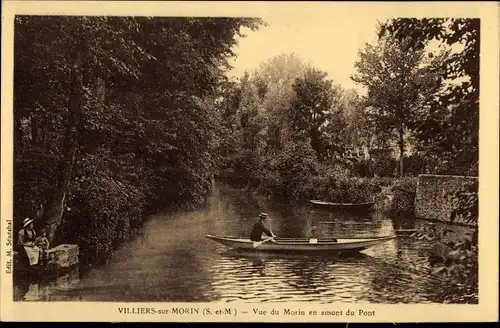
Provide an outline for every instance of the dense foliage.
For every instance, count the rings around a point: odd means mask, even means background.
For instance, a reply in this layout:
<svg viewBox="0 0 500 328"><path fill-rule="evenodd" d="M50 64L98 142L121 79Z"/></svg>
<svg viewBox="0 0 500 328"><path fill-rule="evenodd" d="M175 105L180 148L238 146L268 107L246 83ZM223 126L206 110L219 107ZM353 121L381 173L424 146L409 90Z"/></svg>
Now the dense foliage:
<svg viewBox="0 0 500 328"><path fill-rule="evenodd" d="M413 177L406 177L396 182L394 186L392 186L392 192L394 197L391 210L392 214L399 216L414 216L414 205L416 193L417 183L417 179Z"/></svg>
<svg viewBox="0 0 500 328"><path fill-rule="evenodd" d="M454 83L449 83L443 91L437 94L433 102L423 111L419 112L418 120L419 124L415 128L415 134L419 141L418 146L427 157L434 160L433 167L435 173L478 175L479 98L480 46L480 19L414 19L406 18L391 20L384 24L379 34L389 34L401 40L409 40L410 51L419 51L429 45L431 41L436 41L443 46L454 46L459 49L450 55L443 63L442 77Z"/></svg>
<svg viewBox="0 0 500 328"><path fill-rule="evenodd" d="M220 18L141 18L129 17L17 16L15 26L15 90L14 94L15 162L14 204L16 224L27 216L39 216L38 224L46 227L53 242L74 242L79 244L91 262L110 251L130 236L150 212L182 206L192 207L202 204L216 166L219 132L219 117L214 105L221 86L226 82L225 73L229 67L227 61L242 27L256 29L262 22L256 19Z"/></svg>
<svg viewBox="0 0 500 328"><path fill-rule="evenodd" d="M478 287L478 248L477 229L470 234L459 238L454 237L448 238L449 235L454 235L455 231L448 229L438 229L432 224L426 224L411 236L417 240L426 240L430 241L429 256L429 262L433 268L430 273L434 279L438 279L442 288L450 291L449 296L442 301L449 303L454 301L453 296L458 294L464 295L466 303L477 303Z"/></svg>
<svg viewBox="0 0 500 328"><path fill-rule="evenodd" d="M399 170L401 177L404 173L404 164L406 136L413 125L420 111L431 101L433 96L441 87L443 78L440 72L442 63L445 59L446 53L428 59L423 49L409 51L410 40L406 39L400 40L390 37L382 37L376 46L367 44L360 54L360 60L354 64L358 72L350 78L367 87L367 93L364 104L366 115L370 118L379 134L383 134L387 145L398 144L400 165Z"/></svg>

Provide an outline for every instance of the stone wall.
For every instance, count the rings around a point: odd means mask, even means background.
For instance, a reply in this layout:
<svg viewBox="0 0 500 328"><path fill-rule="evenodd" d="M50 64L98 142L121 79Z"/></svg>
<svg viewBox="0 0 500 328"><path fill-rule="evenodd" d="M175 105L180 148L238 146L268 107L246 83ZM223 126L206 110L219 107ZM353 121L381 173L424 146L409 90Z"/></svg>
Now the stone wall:
<svg viewBox="0 0 500 328"><path fill-rule="evenodd" d="M478 182L478 178L474 177L439 175L430 175L424 174L418 176L415 204L415 217L448 222L456 206L453 201L453 195L465 184L472 184ZM453 222L460 223L465 223L461 217L457 217Z"/></svg>
<svg viewBox="0 0 500 328"><path fill-rule="evenodd" d="M77 245L67 244L62 244L52 248L47 251L47 265L56 269L68 268L76 264L78 264L79 260L79 248Z"/></svg>

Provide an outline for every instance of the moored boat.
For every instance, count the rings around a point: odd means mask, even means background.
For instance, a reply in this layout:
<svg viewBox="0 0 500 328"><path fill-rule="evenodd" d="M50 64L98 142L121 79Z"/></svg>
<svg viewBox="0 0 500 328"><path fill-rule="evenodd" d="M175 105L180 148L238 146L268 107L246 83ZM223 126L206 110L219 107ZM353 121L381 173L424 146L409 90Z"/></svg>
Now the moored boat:
<svg viewBox="0 0 500 328"><path fill-rule="evenodd" d="M226 246L238 249L251 250L269 252L290 252L294 253L301 252L313 253L350 252L358 252L394 239L396 236L388 236L365 238L280 238L278 237L260 242L255 242L246 237L217 236L207 235L206 237Z"/></svg>
<svg viewBox="0 0 500 328"><path fill-rule="evenodd" d="M309 203L315 207L315 208L319 208L338 211L368 211L372 209L374 205L374 202L354 203L336 203L318 200L309 200Z"/></svg>

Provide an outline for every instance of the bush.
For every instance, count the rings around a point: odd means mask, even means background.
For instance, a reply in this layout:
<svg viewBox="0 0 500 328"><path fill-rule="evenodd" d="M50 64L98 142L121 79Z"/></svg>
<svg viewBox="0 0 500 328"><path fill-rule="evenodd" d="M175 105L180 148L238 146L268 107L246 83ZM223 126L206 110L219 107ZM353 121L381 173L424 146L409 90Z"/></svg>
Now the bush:
<svg viewBox="0 0 500 328"><path fill-rule="evenodd" d="M134 180L135 173L126 172L126 160L121 165L121 174L112 175L108 168L110 164L103 153L99 155L86 155L78 165L78 177L72 187L71 194L68 200L68 208L65 214L63 223L59 228L59 234L58 239L65 242L78 244L88 264L97 263L110 257L114 249L129 239L147 217L147 205L146 201L148 189L145 185L141 185L140 180Z"/></svg>
<svg viewBox="0 0 500 328"><path fill-rule="evenodd" d="M318 162L315 154L308 144L292 144L275 158L270 160L269 168L265 173L263 181L261 185L261 191L274 199L284 201L290 201L303 199L309 196L314 188L311 179L318 174Z"/></svg>
<svg viewBox="0 0 500 328"><path fill-rule="evenodd" d="M417 178L413 177L406 177L396 181L395 185L391 188L394 196L391 208L391 214L399 216L401 215L408 216L413 216L415 209L415 201L417 182Z"/></svg>
<svg viewBox="0 0 500 328"><path fill-rule="evenodd" d="M243 150L232 157L227 159L223 164L222 168L219 171L218 177L223 181L235 187L246 187L244 186L258 187L261 182L261 162L257 155L249 151Z"/></svg>
<svg viewBox="0 0 500 328"><path fill-rule="evenodd" d="M369 179L371 182L372 183L378 186L383 187L389 187L393 185L398 179L393 177L374 177Z"/></svg>
<svg viewBox="0 0 500 328"><path fill-rule="evenodd" d="M411 237L420 240L424 239L434 242L433 246L429 250L429 261L432 267L431 275L434 279L439 281L441 288L446 291L449 290L448 295L443 301L447 303L454 303L458 301L470 303L477 303L478 287L478 261L477 228L469 238L461 238L455 242L445 240L447 234L455 231L448 229L439 231L434 225L429 223L423 226L415 233Z"/></svg>
<svg viewBox="0 0 500 328"><path fill-rule="evenodd" d="M363 160L357 160L353 162L352 171L353 173L362 177L373 177L372 167L372 163L370 160L366 160L362 159Z"/></svg>
<svg viewBox="0 0 500 328"><path fill-rule="evenodd" d="M406 175L410 175L415 176L425 173L426 167L426 161L424 157L417 155L413 155L404 158L404 171Z"/></svg>
<svg viewBox="0 0 500 328"><path fill-rule="evenodd" d="M371 165L371 172L375 175L379 176L380 177L393 177L398 168L398 161L392 158L388 157L381 157L383 158L378 158L374 159Z"/></svg>
<svg viewBox="0 0 500 328"><path fill-rule="evenodd" d="M358 203L371 201L373 196L380 191L379 186L375 185L371 179L367 179L347 177L337 177L333 182L333 183L330 187L329 199L333 202L354 203Z"/></svg>
<svg viewBox="0 0 500 328"><path fill-rule="evenodd" d="M388 179L355 177L348 175L351 173L336 167L323 169L322 173L312 179L315 187L311 198L321 199L326 201L348 203L355 203L372 201L373 197L381 191L382 182L388 183Z"/></svg>
<svg viewBox="0 0 500 328"><path fill-rule="evenodd" d="M374 158L367 160L364 159L355 161L352 166L352 173L359 176L364 177L372 177L376 176L381 177L394 177L395 173L398 168L398 161L392 158L381 157L383 158Z"/></svg>

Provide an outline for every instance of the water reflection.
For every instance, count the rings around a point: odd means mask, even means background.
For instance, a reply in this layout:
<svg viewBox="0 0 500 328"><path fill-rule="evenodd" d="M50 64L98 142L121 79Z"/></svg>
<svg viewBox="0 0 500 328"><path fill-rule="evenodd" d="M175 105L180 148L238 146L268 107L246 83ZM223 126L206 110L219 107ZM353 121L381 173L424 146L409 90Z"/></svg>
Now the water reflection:
<svg viewBox="0 0 500 328"><path fill-rule="evenodd" d="M74 266L62 273L57 273L48 277L29 277L29 276L16 280L14 287L14 301L46 301L65 300L64 291L73 289L78 283L80 279L80 271L78 266ZM59 292L63 292L60 295Z"/></svg>
<svg viewBox="0 0 500 328"><path fill-rule="evenodd" d="M205 234L247 236L259 212L270 213L273 231L280 237L309 237L313 231L317 237L359 237L392 235L396 229L418 228L421 222L412 220L393 220L379 213L360 214L336 213L314 210L304 205L274 204L248 194L220 186L210 196L205 210L155 215L149 220L135 239L116 251L109 263L79 274L73 273L51 281L16 284L15 299L20 300L64 300L140 302L189 302L193 301L262 302L303 301L321 303L343 302L412 303L441 302L446 288L430 278L427 250L432 245L428 242L413 240L404 235L381 245L368 249L356 256L316 256L292 254L270 254L255 252L236 252L206 238Z"/></svg>
<svg viewBox="0 0 500 328"><path fill-rule="evenodd" d="M272 301L311 301L324 303L344 301L355 301L362 298L366 290L366 283L370 278L369 270L365 270L375 260L371 256L361 253L354 256L346 257L335 255L324 255L316 256L293 254L277 254L229 250L221 253L216 265L225 270L218 270L215 274L216 287L223 301L244 301L248 299L248 293L252 294L251 301L267 302ZM261 278L258 282L250 283L252 278Z"/></svg>

